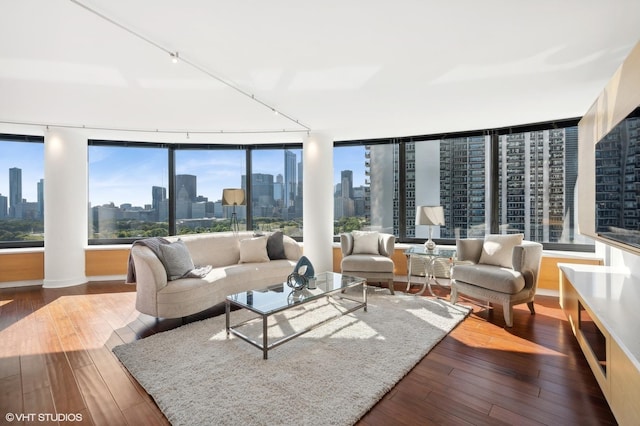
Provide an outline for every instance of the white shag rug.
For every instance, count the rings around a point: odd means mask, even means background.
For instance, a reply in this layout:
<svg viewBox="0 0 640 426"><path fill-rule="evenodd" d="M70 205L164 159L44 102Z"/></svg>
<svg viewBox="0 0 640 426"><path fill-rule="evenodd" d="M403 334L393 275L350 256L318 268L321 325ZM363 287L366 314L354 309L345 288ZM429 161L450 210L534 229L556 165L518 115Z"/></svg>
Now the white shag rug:
<svg viewBox="0 0 640 426"><path fill-rule="evenodd" d="M261 350L234 336L226 337L224 315L193 323L114 348L114 353L156 402L171 423L175 425L349 425L355 423L407 373L449 332L468 315L469 309L442 300L399 294L394 296L371 293L368 299L368 312L359 310L332 321L269 351L269 360L263 360ZM305 324L318 322L341 309L340 303L325 299L275 315L269 323L269 338L288 334ZM245 310L231 311L231 325L252 316ZM244 333L258 337L262 332L261 320L254 325L242 328Z"/></svg>

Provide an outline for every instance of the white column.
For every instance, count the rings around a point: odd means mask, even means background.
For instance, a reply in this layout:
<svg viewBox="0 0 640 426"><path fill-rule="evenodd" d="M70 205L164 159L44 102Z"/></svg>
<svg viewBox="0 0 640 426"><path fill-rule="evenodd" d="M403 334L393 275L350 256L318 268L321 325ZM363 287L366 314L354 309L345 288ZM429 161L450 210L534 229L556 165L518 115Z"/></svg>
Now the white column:
<svg viewBox="0 0 640 426"><path fill-rule="evenodd" d="M333 139L327 135L320 133L312 133L303 142L303 226L304 254L309 258L313 265L316 273L333 270L333 254L332 250L333 238L333 211L334 207L333 190Z"/></svg>
<svg viewBox="0 0 640 426"><path fill-rule="evenodd" d="M87 282L85 274L85 248L88 236L87 155L87 138L79 131L54 128L46 132L44 147L45 154L44 179L44 230L45 234L44 277L43 287L62 287L80 284Z"/></svg>

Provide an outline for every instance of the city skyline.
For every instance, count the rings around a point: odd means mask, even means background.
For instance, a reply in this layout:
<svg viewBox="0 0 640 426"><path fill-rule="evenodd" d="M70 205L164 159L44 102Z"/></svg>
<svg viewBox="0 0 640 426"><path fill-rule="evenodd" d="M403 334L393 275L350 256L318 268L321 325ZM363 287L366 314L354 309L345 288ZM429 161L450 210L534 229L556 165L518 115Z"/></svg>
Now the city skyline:
<svg viewBox="0 0 640 426"><path fill-rule="evenodd" d="M137 148L107 149L113 147L90 146L88 156L89 202L94 206L112 203L117 206L124 204L130 204L141 207L152 202L152 186L168 188L168 178L166 150L162 148ZM198 176L199 194L215 202L221 198L222 188L231 187L241 187L241 175L246 173L244 151L238 150L212 151L186 150L177 152L176 174L193 174ZM44 178L44 144L38 143L0 141L0 194L9 197L9 169L14 167L22 169L22 198L30 202L37 202L37 183ZM354 187L364 185L364 146L340 147L340 155L334 155L334 183L339 182L341 171L346 169L353 170ZM284 175L284 165L283 150L254 150L252 173L280 174ZM301 149L292 149L297 155L297 162L301 162ZM230 157L238 157L231 161Z"/></svg>

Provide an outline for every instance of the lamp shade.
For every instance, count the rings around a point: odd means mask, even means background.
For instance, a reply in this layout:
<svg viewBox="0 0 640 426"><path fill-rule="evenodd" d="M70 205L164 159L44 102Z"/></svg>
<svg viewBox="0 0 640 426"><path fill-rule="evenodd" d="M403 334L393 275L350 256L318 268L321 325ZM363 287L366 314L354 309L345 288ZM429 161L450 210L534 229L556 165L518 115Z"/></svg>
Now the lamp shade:
<svg viewBox="0 0 640 426"><path fill-rule="evenodd" d="M241 205L245 205L245 193L243 189L237 188L224 188L222 196L222 205L225 206Z"/></svg>
<svg viewBox="0 0 640 426"><path fill-rule="evenodd" d="M438 226L445 225L444 211L442 206L419 206L416 211L416 225L429 225Z"/></svg>

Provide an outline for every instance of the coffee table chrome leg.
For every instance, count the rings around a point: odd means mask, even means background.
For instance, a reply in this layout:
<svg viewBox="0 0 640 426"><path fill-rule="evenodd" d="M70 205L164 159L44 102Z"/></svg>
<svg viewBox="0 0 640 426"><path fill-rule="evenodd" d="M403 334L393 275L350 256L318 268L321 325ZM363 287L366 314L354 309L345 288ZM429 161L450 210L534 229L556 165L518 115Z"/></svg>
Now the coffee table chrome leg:
<svg viewBox="0 0 640 426"><path fill-rule="evenodd" d="M226 334L228 338L230 334L230 301L226 300L225 303L225 316Z"/></svg>
<svg viewBox="0 0 640 426"><path fill-rule="evenodd" d="M367 283L365 280L363 283L363 297L364 307L364 311L367 312Z"/></svg>
<svg viewBox="0 0 640 426"><path fill-rule="evenodd" d="M266 360L268 359L268 345L267 324L267 316L263 314L263 359Z"/></svg>

